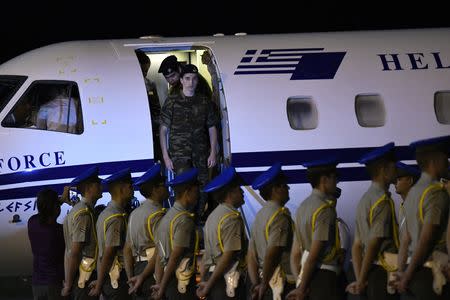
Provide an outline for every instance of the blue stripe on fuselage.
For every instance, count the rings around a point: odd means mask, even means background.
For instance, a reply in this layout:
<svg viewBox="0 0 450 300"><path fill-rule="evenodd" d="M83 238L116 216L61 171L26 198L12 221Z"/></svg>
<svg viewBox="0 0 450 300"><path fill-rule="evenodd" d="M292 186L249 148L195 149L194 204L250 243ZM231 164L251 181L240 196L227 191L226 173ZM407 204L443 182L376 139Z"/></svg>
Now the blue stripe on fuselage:
<svg viewBox="0 0 450 300"><path fill-rule="evenodd" d="M296 165L300 165L305 162L319 159L331 156L337 157L338 162L349 163L357 162L362 155L374 148L372 147L367 147L363 148L351 148L285 151L251 152L232 153L233 166L238 168L243 167L264 167L269 166L276 162L280 162L283 166ZM153 160L149 159L140 160L113 162L109 162L72 166L67 166L29 171L24 171L15 173L0 175L0 185L47 180L55 180L75 177L83 171L92 166L98 166L100 171L100 175L110 174L125 168L130 167L133 172L145 172L152 164ZM0 200L27 198L32 198L45 186L39 185L37 186L23 187L0 190ZM364 167L343 167L339 168L339 181L354 181L369 180L368 175ZM284 170L290 184L306 183L306 172L303 168L299 170ZM410 160L414 159L413 153L408 146L400 146L396 148L396 155L399 160ZM240 173L246 182L250 183L261 171L244 171ZM59 191L62 191L63 184L50 185Z"/></svg>
<svg viewBox="0 0 450 300"><path fill-rule="evenodd" d="M94 166L98 166L100 175L111 174L116 171L127 168L131 168L135 172L143 172L150 168L153 162L152 158L151 159L137 160L114 162L107 162L69 166L65 166L24 171L0 175L0 185L13 184L25 182L29 182L47 180L52 180L69 178L73 178L77 176L82 172L87 169Z"/></svg>

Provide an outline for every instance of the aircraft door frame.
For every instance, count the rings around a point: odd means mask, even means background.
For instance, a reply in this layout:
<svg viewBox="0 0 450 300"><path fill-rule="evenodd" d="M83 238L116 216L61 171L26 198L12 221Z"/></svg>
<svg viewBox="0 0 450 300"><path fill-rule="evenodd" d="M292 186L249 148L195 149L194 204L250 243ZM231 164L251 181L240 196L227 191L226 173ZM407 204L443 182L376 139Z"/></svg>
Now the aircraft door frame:
<svg viewBox="0 0 450 300"><path fill-rule="evenodd" d="M183 63L191 63L196 64L199 68L201 73L210 72L201 70L206 68L201 60L201 56L206 50L211 56L211 62L216 75L219 98L217 103L219 107L221 122L221 133L222 139L219 143L221 147L220 151L221 155L221 162L222 166L228 166L231 162L231 140L230 136L228 112L224 90L219 68L213 49L203 44L201 45L185 44L169 45L160 44L156 45L140 45L140 47L133 49L142 51L150 57L151 62L151 66L148 77L156 82L159 97L164 97L164 93L161 90L161 80L164 80L162 74L158 74L156 70L158 69L163 57L174 54ZM166 99L160 99L161 107ZM211 78L211 87L214 85L213 78Z"/></svg>

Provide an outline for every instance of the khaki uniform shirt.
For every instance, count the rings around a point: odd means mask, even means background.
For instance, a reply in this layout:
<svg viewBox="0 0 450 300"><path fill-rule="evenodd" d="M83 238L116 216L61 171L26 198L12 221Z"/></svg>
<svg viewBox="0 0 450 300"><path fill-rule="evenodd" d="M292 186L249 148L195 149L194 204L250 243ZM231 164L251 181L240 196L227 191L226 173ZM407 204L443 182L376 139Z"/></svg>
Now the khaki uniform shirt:
<svg viewBox="0 0 450 300"><path fill-rule="evenodd" d="M330 205L331 198L322 192L316 189L313 189L312 193L303 201L297 209L295 217L296 229L296 237L304 250L310 251L313 240L327 242L327 246L323 250L319 257L318 262L322 262L325 257L332 249L336 242L336 221L337 215L333 202L332 206L321 209L316 215L313 232L313 216L318 209L324 205ZM337 264L337 257L328 263L326 264Z"/></svg>
<svg viewBox="0 0 450 300"><path fill-rule="evenodd" d="M127 232L126 241L131 247L133 256L146 256L146 248L155 248L154 235L155 235L157 226L160 220L165 213L161 204L155 202L150 199L147 199L137 208L130 214Z"/></svg>
<svg viewBox="0 0 450 300"><path fill-rule="evenodd" d="M208 217L205 226L205 233L204 237L205 241L205 251L203 261L206 267L216 264L218 259L223 253L219 243L218 231L220 226L220 236L223 247L223 251L239 251L232 261L243 260L245 257L248 243L243 220L237 209L229 205L222 203L215 208Z"/></svg>
<svg viewBox="0 0 450 300"><path fill-rule="evenodd" d="M82 249L82 256L85 257L95 258L97 243L94 214L93 209L90 205L86 203L83 197L70 211L63 222L63 226L66 248L66 253L70 254L73 241L76 242L84 243Z"/></svg>
<svg viewBox="0 0 450 300"><path fill-rule="evenodd" d="M256 215L251 230L251 238L250 242L256 254L259 269L262 271L267 248L275 246L284 247L280 264L283 271L287 274L291 274L289 260L293 237L292 226L293 222L288 209L283 207L283 212L276 215L272 220L268 227L268 239L266 239L266 226L274 215L281 207L280 205L272 201L267 201L266 203Z"/></svg>
<svg viewBox="0 0 450 300"><path fill-rule="evenodd" d="M123 248L125 241L126 234L127 216L124 209L117 204L111 200L106 207L99 216L96 224L98 241L99 251L99 258L102 258L105 247L118 247L116 255L118 257L119 263L123 264Z"/></svg>
<svg viewBox="0 0 450 300"><path fill-rule="evenodd" d="M370 187L362 197L357 207L356 216L356 225L355 236L361 240L363 247L363 253L364 253L371 239L376 238L384 238L380 248L380 252L385 251L393 253L397 252L394 240L393 239L393 221L397 227L396 219L392 220L392 213L389 201L394 201L390 198L390 194L387 196L385 201L381 201L378 205L374 206L377 201L387 193L378 183L372 182ZM370 212L372 207L374 207L372 211L372 222L370 225Z"/></svg>
<svg viewBox="0 0 450 300"><path fill-rule="evenodd" d="M417 182L411 189L408 194L405 203L405 209L407 229L411 237L411 241L407 255L411 256L418 244L423 224L432 224L439 226L439 240L445 241L448 218L449 206L449 197L444 189L433 190L427 193L422 204L423 214L423 223L421 221L419 217L419 211L420 199L423 193L430 185L438 183L438 182L432 179L431 176L426 173L422 173L420 178ZM438 243L431 249L447 252L445 243Z"/></svg>
<svg viewBox="0 0 450 300"><path fill-rule="evenodd" d="M182 206L179 202L175 202L174 206L170 208L166 214L161 220L158 226L156 238L158 250L161 259L161 263L165 266L169 259L172 249L170 240L172 236L172 247L182 247L187 249L184 253L183 257L193 257L195 247L196 231L194 220L189 211ZM190 214L183 213L172 222L175 217L182 212L187 212ZM170 232L171 222L172 224L172 233Z"/></svg>

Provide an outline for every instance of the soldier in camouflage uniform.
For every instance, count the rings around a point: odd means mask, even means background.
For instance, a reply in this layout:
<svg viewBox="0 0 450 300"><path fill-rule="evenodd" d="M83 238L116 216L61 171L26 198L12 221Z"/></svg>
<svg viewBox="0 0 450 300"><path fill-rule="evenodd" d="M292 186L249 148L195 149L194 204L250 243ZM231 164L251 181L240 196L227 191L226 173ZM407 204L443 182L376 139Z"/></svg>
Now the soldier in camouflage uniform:
<svg viewBox="0 0 450 300"><path fill-rule="evenodd" d="M208 180L208 168L216 166L217 136L217 125L219 120L212 102L206 97L195 92L198 80L198 70L196 66L189 64L182 67L181 76L181 82L183 89L180 94L169 96L165 102L162 110L160 132L160 142L165 164L168 169L178 174L189 168L194 167L199 170L198 179L203 187ZM197 212L199 217L203 214L207 196L203 192L197 208ZM168 135L169 143L165 142Z"/></svg>

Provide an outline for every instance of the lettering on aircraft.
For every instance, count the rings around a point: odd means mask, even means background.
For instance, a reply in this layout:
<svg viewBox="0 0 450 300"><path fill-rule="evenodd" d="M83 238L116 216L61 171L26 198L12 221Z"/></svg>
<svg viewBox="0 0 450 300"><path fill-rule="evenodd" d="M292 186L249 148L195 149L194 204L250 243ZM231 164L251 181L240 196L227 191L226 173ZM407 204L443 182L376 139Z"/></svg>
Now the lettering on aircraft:
<svg viewBox="0 0 450 300"><path fill-rule="evenodd" d="M346 53L347 52L324 52L324 48L301 48L297 49L268 49L258 50L254 49L246 51L235 71L233 75L277 74L292 74L290 80L302 80L333 79Z"/></svg>
<svg viewBox="0 0 450 300"><path fill-rule="evenodd" d="M36 211L36 207L37 203L35 200L30 200L25 202L19 201L13 201L7 204L4 204L5 201L0 201L0 213L14 213L19 212Z"/></svg>
<svg viewBox="0 0 450 300"><path fill-rule="evenodd" d="M15 156L3 158L0 158L0 174L5 171L9 171L30 170L35 169L40 167L59 166L65 164L64 151L56 151L54 152L46 152L35 155L28 154L19 156Z"/></svg>
<svg viewBox="0 0 450 300"><path fill-rule="evenodd" d="M439 52L433 52L427 53L415 52L413 53L407 53L403 54L397 53L391 53L377 54L380 58L383 71L414 70L435 69L450 69L450 60L448 57L443 59L444 56Z"/></svg>

